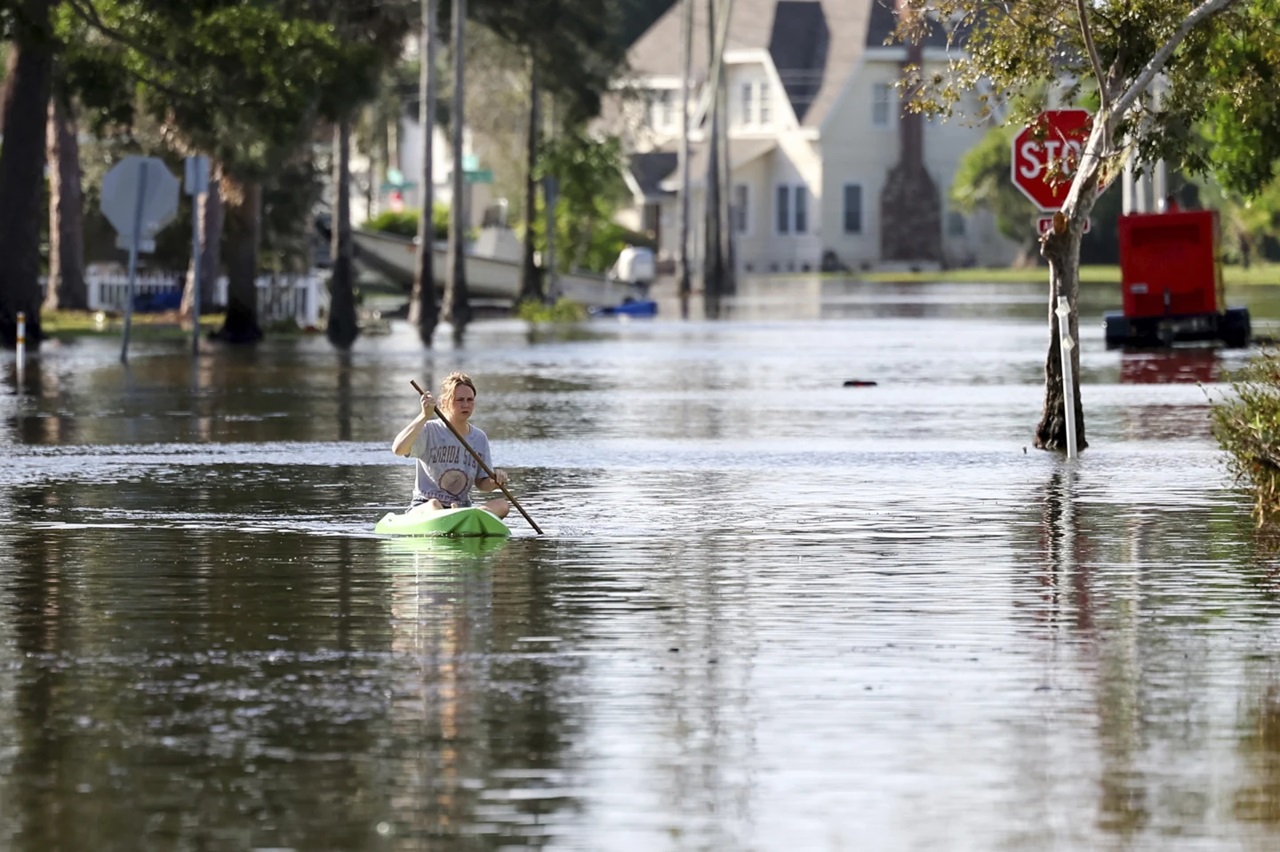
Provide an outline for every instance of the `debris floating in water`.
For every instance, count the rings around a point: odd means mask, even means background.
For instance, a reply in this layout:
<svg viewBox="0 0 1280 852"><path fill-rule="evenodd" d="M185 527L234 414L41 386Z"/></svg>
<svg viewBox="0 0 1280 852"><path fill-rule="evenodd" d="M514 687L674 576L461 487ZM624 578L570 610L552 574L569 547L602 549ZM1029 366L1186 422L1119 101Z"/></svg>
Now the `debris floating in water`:
<svg viewBox="0 0 1280 852"><path fill-rule="evenodd" d="M843 382L843 387L870 387L877 386L877 382L869 380L850 379Z"/></svg>

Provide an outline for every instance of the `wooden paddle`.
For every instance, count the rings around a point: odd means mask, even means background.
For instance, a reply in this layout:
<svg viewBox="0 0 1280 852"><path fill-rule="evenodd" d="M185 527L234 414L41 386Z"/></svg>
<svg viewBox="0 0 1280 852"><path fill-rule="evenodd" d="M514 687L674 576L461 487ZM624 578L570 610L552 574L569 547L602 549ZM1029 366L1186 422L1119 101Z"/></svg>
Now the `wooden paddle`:
<svg viewBox="0 0 1280 852"><path fill-rule="evenodd" d="M493 480L504 495L539 535L545 534L504 485L497 480L493 470L487 465L483 459L469 444L437 406L433 406L434 413L447 427L476 461L489 478ZM419 386L415 380L410 380L411 385L422 397L426 392Z"/></svg>

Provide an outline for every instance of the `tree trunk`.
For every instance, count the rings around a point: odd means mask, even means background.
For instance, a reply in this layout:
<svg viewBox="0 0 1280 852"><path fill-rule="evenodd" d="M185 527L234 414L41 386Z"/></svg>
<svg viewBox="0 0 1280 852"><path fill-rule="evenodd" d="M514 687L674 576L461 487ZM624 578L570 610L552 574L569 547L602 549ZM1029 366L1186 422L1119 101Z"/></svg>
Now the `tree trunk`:
<svg viewBox="0 0 1280 852"><path fill-rule="evenodd" d="M691 266L689 254L690 242L691 181L690 162L690 91L692 84L692 49L694 0L683 0L681 123L681 138L679 152L680 169L681 173L679 243L677 254L679 279L677 289L680 301L682 318L688 319L691 290Z"/></svg>
<svg viewBox="0 0 1280 852"><path fill-rule="evenodd" d="M536 62L530 59L530 101L527 132L523 256L521 276L521 301L544 301L544 295L541 278L534 257L534 226L536 219L537 184L536 171L539 143L540 111L539 107L540 91Z"/></svg>
<svg viewBox="0 0 1280 852"><path fill-rule="evenodd" d="M258 319L256 286L258 251L261 230L262 186L256 181L245 181L240 184L233 200L228 203L226 211L227 277L227 308L223 326L218 333L219 338L234 344L252 344L262 339L263 335Z"/></svg>
<svg viewBox="0 0 1280 852"><path fill-rule="evenodd" d="M0 102L0 132L5 135L0 151L0 236L4 245L4 261L0 265L0 346L10 349L16 348L18 312L25 313L27 346L37 348L43 337L40 321L39 248L39 222L43 200L46 116L52 70L53 45L50 20L51 0L26 0L20 4L26 21L13 35Z"/></svg>
<svg viewBox="0 0 1280 852"><path fill-rule="evenodd" d="M419 337L424 346L430 347L439 316L436 285L434 275L435 233L433 212L434 208L434 139L437 83L436 30L437 0L422 0L422 30L420 54L419 103L419 122L423 134L419 224L415 274L409 306L409 322L417 327Z"/></svg>
<svg viewBox="0 0 1280 852"><path fill-rule="evenodd" d="M728 125L728 92L727 75L724 71L723 43L717 58L719 64L718 79L718 113L721 123L718 129L718 174L720 210L718 218L721 231L719 242L722 255L720 262L721 276L717 302L736 292L735 260L732 206L732 177ZM722 14L727 17L732 11L732 0L724 0Z"/></svg>
<svg viewBox="0 0 1280 852"><path fill-rule="evenodd" d="M708 133L705 142L707 153L707 169L704 187L704 222L703 292L705 316L709 319L718 318L723 274L723 263L721 215L721 175L720 162L721 146L719 138L721 131L721 91L718 78L720 57L717 50L716 27L716 0L707 0L709 52L708 94L709 100L707 123Z"/></svg>
<svg viewBox="0 0 1280 852"><path fill-rule="evenodd" d="M326 334L331 343L340 348L348 348L353 344L359 333L354 294L350 208L350 122L345 118L336 125L334 144L333 182L335 197L334 219L331 240L332 264L330 282L330 307Z"/></svg>
<svg viewBox="0 0 1280 852"><path fill-rule="evenodd" d="M84 201L77 132L77 122L73 104L53 95L48 103L47 158L49 173L49 274L43 310L84 310L88 309L84 256Z"/></svg>
<svg viewBox="0 0 1280 852"><path fill-rule="evenodd" d="M455 343L461 341L471 316L465 268L465 244L466 224L463 134L465 123L464 105L465 59L465 28L466 0L453 0L453 37L454 89L452 103L451 122L453 157L452 196L449 231L448 266L448 281L445 292L442 312L452 324Z"/></svg>
<svg viewBox="0 0 1280 852"><path fill-rule="evenodd" d="M223 198L220 186L224 170L219 162L210 160L207 192L195 201L200 252L200 280L197 287L192 280L192 265L188 268L180 310L181 316L190 317L193 312L193 304L198 295L201 314L212 307L215 284L220 274L222 237L224 216Z"/></svg>
<svg viewBox="0 0 1280 852"><path fill-rule="evenodd" d="M1077 452L1086 448L1084 409L1081 401L1078 333L1079 256L1081 228L1049 235L1042 246L1042 252L1049 264L1050 278L1049 307L1049 326L1050 338L1045 370L1045 399L1043 412L1035 434L1035 446L1042 449L1066 451L1068 444L1060 324L1056 309L1059 297L1064 297L1070 306L1068 333L1077 344L1071 348L1076 442Z"/></svg>

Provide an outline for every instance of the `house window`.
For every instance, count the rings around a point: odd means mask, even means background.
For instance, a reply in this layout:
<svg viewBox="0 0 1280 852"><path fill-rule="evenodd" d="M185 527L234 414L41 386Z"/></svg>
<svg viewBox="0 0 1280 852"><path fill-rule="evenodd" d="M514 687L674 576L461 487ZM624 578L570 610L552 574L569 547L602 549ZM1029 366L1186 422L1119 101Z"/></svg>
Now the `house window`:
<svg viewBox="0 0 1280 852"><path fill-rule="evenodd" d="M891 115L890 111L893 98L893 87L889 84L876 82L873 86L872 111L872 125L878 127L889 127Z"/></svg>
<svg viewBox="0 0 1280 852"><path fill-rule="evenodd" d="M845 234L861 234L863 229L862 188L859 184L845 184L843 188L843 229Z"/></svg>
<svg viewBox="0 0 1280 852"><path fill-rule="evenodd" d="M808 217L809 195L807 186L803 184L790 185L780 184L777 188L777 234L808 234Z"/></svg>
<svg viewBox="0 0 1280 852"><path fill-rule="evenodd" d="M948 237L963 237L966 233L966 223L964 215L958 211L949 211L946 218L946 232Z"/></svg>
<svg viewBox="0 0 1280 852"><path fill-rule="evenodd" d="M734 232L738 234L746 234L748 230L749 212L749 192L747 184L734 184L730 216Z"/></svg>
<svg viewBox="0 0 1280 852"><path fill-rule="evenodd" d="M662 131L671 130L675 123L674 90L660 89L651 92L650 125L652 129Z"/></svg>
<svg viewBox="0 0 1280 852"><path fill-rule="evenodd" d="M739 111L736 115L739 126L762 127L769 125L771 120L771 95L769 83L758 80L742 83L739 89L740 95Z"/></svg>

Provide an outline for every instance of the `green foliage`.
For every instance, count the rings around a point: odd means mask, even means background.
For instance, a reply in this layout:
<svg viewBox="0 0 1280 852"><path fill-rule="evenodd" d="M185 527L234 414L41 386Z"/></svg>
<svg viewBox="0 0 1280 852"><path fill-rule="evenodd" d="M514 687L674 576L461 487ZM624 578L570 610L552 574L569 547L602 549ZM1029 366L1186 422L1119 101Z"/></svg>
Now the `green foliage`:
<svg viewBox="0 0 1280 852"><path fill-rule="evenodd" d="M957 209L967 214L979 209L988 209L994 213L999 231L1009 239L1019 242L1027 242L1031 236L1028 221L1033 209L1024 195L1014 187L1010 176L1012 155L1011 146L1017 127L1006 125L991 130L960 159L950 192L950 199Z"/></svg>
<svg viewBox="0 0 1280 852"><path fill-rule="evenodd" d="M560 324L581 322L587 319L588 313L583 305L573 300L561 297L553 306L536 300L525 300L516 305L515 314L517 318L535 324Z"/></svg>
<svg viewBox="0 0 1280 852"><path fill-rule="evenodd" d="M418 233L420 213L416 210L392 211L388 210L378 214L364 224L366 229L388 233L408 238L415 238ZM448 206L437 202L433 208L432 221L436 240L447 240L450 211Z"/></svg>
<svg viewBox="0 0 1280 852"><path fill-rule="evenodd" d="M556 267L564 272L576 268L599 272L607 271L625 245L645 243L645 238L614 223L611 218L630 196L622 175L623 161L620 141L615 137L595 139L582 130L570 131L543 146L535 173L536 177L556 176L559 188L556 207ZM535 221L534 245L545 253L545 209L540 205Z"/></svg>
<svg viewBox="0 0 1280 852"><path fill-rule="evenodd" d="M602 96L624 65L626 46L623 39L621 10L616 0L472 0L468 7L470 15L510 44L517 46L536 63L542 87L555 95L561 118L568 126L577 126L600 113Z"/></svg>
<svg viewBox="0 0 1280 852"><path fill-rule="evenodd" d="M1255 513L1260 521L1273 520L1280 511L1280 353L1269 350L1232 377L1233 398L1215 402L1212 409L1212 433L1227 454L1229 467L1238 480L1253 490Z"/></svg>
<svg viewBox="0 0 1280 852"><path fill-rule="evenodd" d="M260 179L271 174L309 140L319 119L340 117L373 93L382 68L394 59L399 39L416 18L417 0L352 0L339 4L290 0L266 0L247 4L232 0L106 0L93 4L61 4L58 24L70 79L93 110L115 110L114 120L127 122L136 101L119 94L130 85L137 88L136 106L173 130L185 145L211 154L241 179Z"/></svg>
<svg viewBox="0 0 1280 852"><path fill-rule="evenodd" d="M1083 5L1074 0L1023 0L1017 3L992 3L987 0L906 0L912 14L905 15L896 35L903 40L924 38L946 20L952 42L961 48L942 70L918 69L905 85L914 89L913 108L949 114L971 92L984 93L981 107L973 111L979 118L994 107L1008 111L1006 121L1019 127L1054 98L1062 105L1083 104L1090 89L1099 97L1098 82L1083 37L1079 10L1086 8L1110 104L1127 90L1160 48L1172 39L1197 4L1164 0L1097 0ZM1174 51L1164 66L1161 103L1139 101L1133 110L1114 118L1112 142L1131 139L1142 162L1163 157L1173 169L1188 175L1213 174L1227 188L1246 197L1268 185L1280 155L1280 33L1280 0L1241 0L1205 18Z"/></svg>

